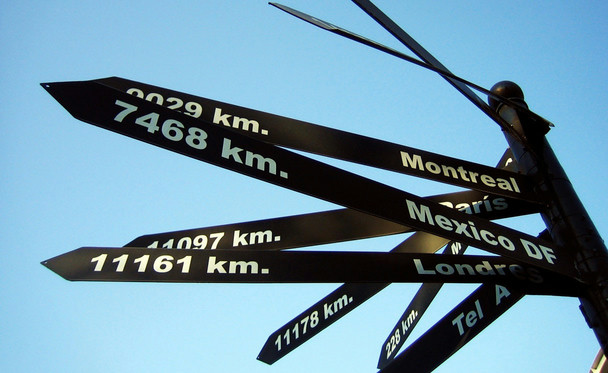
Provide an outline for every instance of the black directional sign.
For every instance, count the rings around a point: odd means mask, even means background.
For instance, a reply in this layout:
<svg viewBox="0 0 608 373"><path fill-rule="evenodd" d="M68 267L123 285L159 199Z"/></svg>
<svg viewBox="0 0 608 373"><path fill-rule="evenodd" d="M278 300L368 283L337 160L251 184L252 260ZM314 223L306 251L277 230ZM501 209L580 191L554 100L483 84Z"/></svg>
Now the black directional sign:
<svg viewBox="0 0 608 373"><path fill-rule="evenodd" d="M115 77L96 80L100 83L121 90L137 97L212 123L227 128L240 132L262 141L286 147L425 178L499 195L531 201L537 203L542 196L538 196L530 191L528 178L523 175L449 157L368 137L263 112L155 86Z"/></svg>
<svg viewBox="0 0 608 373"><path fill-rule="evenodd" d="M425 373L432 371L495 320L523 297L524 293L515 288L494 284L484 284L463 301L384 368L380 372L384 373L403 372Z"/></svg>
<svg viewBox="0 0 608 373"><path fill-rule="evenodd" d="M271 334L266 341L257 357L258 360L270 365L282 358L303 344L353 310L389 285L388 283L346 283L341 286L282 326ZM304 333L299 332L299 326L305 324L312 314L323 315L313 328Z"/></svg>
<svg viewBox="0 0 608 373"><path fill-rule="evenodd" d="M575 277L576 273L572 258L549 243L523 233L454 210L419 197L268 144L263 143L213 124L207 124L190 116L168 109L95 82L79 82L47 83L42 84L73 116L86 122L213 164L281 186L380 217L416 229L422 230L530 264L556 271Z"/></svg>
<svg viewBox="0 0 608 373"><path fill-rule="evenodd" d="M340 209L328 211L218 226L153 234L141 236L129 242L124 246L133 247L224 250L241 249L268 250L278 250L323 244L409 232L410 228L374 216L350 209Z"/></svg>
<svg viewBox="0 0 608 373"><path fill-rule="evenodd" d="M210 227L151 234L141 236L124 245L134 247L194 249L236 249L277 250L316 245L409 232L411 228L350 209L335 210L277 218ZM469 214L472 214L492 220L537 212L538 205L530 204L522 201L500 196L492 196L475 191L468 191L426 197L429 200Z"/></svg>
<svg viewBox="0 0 608 373"><path fill-rule="evenodd" d="M219 283L283 283L382 282L504 283L525 286L526 291L533 294L574 295L577 290L578 282L560 274L537 267L521 264L513 260L494 256L447 256L428 254L411 254L391 252L260 251L242 250L187 250L135 248L106 248L84 247L50 259L41 263L66 279L74 281L123 281Z"/></svg>

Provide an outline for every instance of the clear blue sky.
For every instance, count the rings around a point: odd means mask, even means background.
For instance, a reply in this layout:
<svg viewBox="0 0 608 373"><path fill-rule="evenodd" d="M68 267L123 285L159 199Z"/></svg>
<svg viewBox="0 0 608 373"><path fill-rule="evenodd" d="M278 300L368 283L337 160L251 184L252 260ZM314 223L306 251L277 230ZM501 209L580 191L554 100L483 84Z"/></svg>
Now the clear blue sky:
<svg viewBox="0 0 608 373"><path fill-rule="evenodd" d="M0 7L0 122L3 130L0 139L0 236L4 244L0 259L0 371L57 372L200 372L373 372L385 338L420 285L395 284L271 367L255 359L269 334L338 286L334 284L237 285L67 282L42 266L39 262L82 246L121 246L142 234L232 223L332 209L337 206L190 159L77 121L38 85L42 82L84 80L116 76L149 83L493 166L507 147L499 127L435 74L299 21L262 1L6 1ZM484 1L448 3L441 1L379 1L375 3L455 73L487 88L506 78L522 86L531 109L557 124L547 136L600 232L608 232L606 121L607 84L608 4L588 1ZM599 346L579 311L577 299L527 296L436 371L511 372L521 371L586 372ZM401 50L407 50L351 2L344 0L318 1L286 0L284 4ZM454 192L459 188L326 159L326 161L418 195ZM476 286L446 285L418 326L412 341L470 293ZM404 235L319 247L323 249L387 251L404 239ZM509 219L500 223L536 236L545 226L538 215Z"/></svg>

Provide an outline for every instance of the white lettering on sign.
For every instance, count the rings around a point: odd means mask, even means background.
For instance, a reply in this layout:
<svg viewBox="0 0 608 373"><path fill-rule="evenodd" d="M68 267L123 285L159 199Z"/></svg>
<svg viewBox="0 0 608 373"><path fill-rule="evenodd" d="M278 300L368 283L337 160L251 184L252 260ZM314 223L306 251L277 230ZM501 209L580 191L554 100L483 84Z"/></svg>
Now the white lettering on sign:
<svg viewBox="0 0 608 373"><path fill-rule="evenodd" d="M153 112L137 117L134 121L134 123L146 128L148 133L154 134L160 130L163 136L170 141L179 142L183 141L189 146L198 150L204 150L207 146L206 140L208 135L205 131L197 127L189 127L185 134L184 125L179 121L172 119L167 119L160 123L160 117L158 113ZM138 111L138 107L120 100L116 100L115 104L123 109L114 118L115 121L121 123L129 115Z"/></svg>
<svg viewBox="0 0 608 373"><path fill-rule="evenodd" d="M221 240L224 236L226 232L216 232L208 235L202 234L193 237L187 236L170 238L160 246L168 249L174 248L179 249L191 249L196 250L209 249L213 250L217 248ZM147 248L158 248L159 242L157 239L147 246Z"/></svg>
<svg viewBox="0 0 608 373"><path fill-rule="evenodd" d="M186 274L190 272L192 257L188 255L178 259L174 263L175 258L171 255L161 255L154 259L151 266L148 265L150 261L151 255L147 254L134 259L130 261L130 254L123 254L114 258L112 262L116 266L105 265L108 254L104 253L91 259L90 263L95 263L94 272L112 271L119 273L124 272L127 265L136 267L138 273L147 273L151 272L158 273L168 273L179 269L181 273Z"/></svg>
<svg viewBox="0 0 608 373"><path fill-rule="evenodd" d="M239 230L235 230L233 237L233 247L245 246L266 243L274 242L278 242L282 239L280 235L274 236L272 230L259 231L251 232L245 232L243 233Z"/></svg>
<svg viewBox="0 0 608 373"><path fill-rule="evenodd" d="M240 117L225 113L223 113L221 108L216 107L214 112L213 121L214 124L220 124L230 128L239 129L244 131L256 133L260 133L263 135L267 135L268 131L263 128L260 132L260 126L258 121Z"/></svg>
<svg viewBox="0 0 608 373"><path fill-rule="evenodd" d="M191 116L198 119L203 113L203 106L197 102L191 101L184 102L184 99L176 97L165 97L161 94L153 92L146 94L142 89L136 88L130 88L125 92L148 101ZM269 131L265 129L261 129L258 121L230 114L224 113L220 107L214 107L212 123L219 124L228 127L248 132L257 133L264 135L268 135Z"/></svg>
<svg viewBox="0 0 608 373"><path fill-rule="evenodd" d="M254 261L235 261L233 260L229 261L223 260L217 261L217 258L214 256L210 256L208 260L207 271L208 274L212 274L216 273L223 274L269 274L269 268L262 268L259 271L259 266L258 262ZM227 262L228 266L226 267Z"/></svg>
<svg viewBox="0 0 608 373"><path fill-rule="evenodd" d="M469 221L464 223L438 214L433 216L429 207L422 205L417 206L415 202L406 199L407 206L410 217L423 223L438 227L448 232L453 232L462 236L495 246L499 245L509 251L515 251L515 245L507 238L503 236L498 236L486 230L478 230L473 222Z"/></svg>
<svg viewBox="0 0 608 373"><path fill-rule="evenodd" d="M346 306L353 301L353 297L349 297L345 294L332 303L325 303L323 307L324 309L324 319L327 319L344 308Z"/></svg>
<svg viewBox="0 0 608 373"><path fill-rule="evenodd" d="M487 261L483 261L479 264L474 265L462 263L456 263L452 264L444 263L438 263L432 268L426 268L420 259L413 259L416 270L418 274L425 275L463 276L473 276L477 275L488 276L506 276L511 275L520 280L525 281L529 281L535 283L542 283L544 280L537 268L531 267L526 267L516 264L492 264Z"/></svg>
<svg viewBox="0 0 608 373"><path fill-rule="evenodd" d="M448 201L440 202L440 204L457 210L469 214L479 214L483 212L501 211L506 210L509 206L506 198L500 197L493 197L491 200L489 195L485 195L482 200L477 201L463 202L454 204L454 203Z"/></svg>
<svg viewBox="0 0 608 373"><path fill-rule="evenodd" d="M418 316L419 312L413 309L408 315L405 319L401 320L399 326L395 330L389 339L385 346L386 354L386 358L389 359L391 355L395 352L401 341L401 336L406 334L415 321Z"/></svg>
<svg viewBox="0 0 608 373"><path fill-rule="evenodd" d="M196 102L188 101L184 103L182 99L175 97L168 97L165 99L160 93L149 93L146 95L141 89L135 88L130 88L125 92L137 97L159 105L165 105L167 108L178 111L198 119L202 114L203 110L202 105Z"/></svg>
<svg viewBox="0 0 608 373"><path fill-rule="evenodd" d="M521 242L526 252L530 257L541 260L545 258L549 263L554 264L554 260L556 257L553 252L553 250L549 248L542 245L536 245L524 239L520 239Z"/></svg>
<svg viewBox="0 0 608 373"><path fill-rule="evenodd" d="M459 335L463 335L465 331L464 326L462 320L465 319L465 323L468 328L472 328L476 324L478 320L480 320L484 317L479 300L475 300L474 304L476 309L467 312L466 317L464 312L459 314L456 318L452 320L452 325L456 325L458 329Z"/></svg>
<svg viewBox="0 0 608 373"><path fill-rule="evenodd" d="M516 181L513 177L506 178L495 178L489 175L479 173L464 169L463 166L456 167L438 164L430 161L424 161L420 155L416 154L411 155L401 150L400 154L403 167L415 169L435 175L440 175L455 180L460 180L477 184L482 184L488 187L493 188L497 187L502 190L518 193L522 193Z"/></svg>
<svg viewBox="0 0 608 373"><path fill-rule="evenodd" d="M452 232L463 237L493 246L499 247L509 251L515 251L516 247L515 243L505 236L495 234L488 230L482 229L478 229L472 221L463 222L455 219L448 218L439 214L432 215L430 207L406 199L406 202L410 218L431 226L438 227L447 232ZM521 238L519 240L525 253L531 258L539 260L545 260L551 264L555 263L556 256L551 248L541 245L537 245L525 239Z"/></svg>
<svg viewBox="0 0 608 373"><path fill-rule="evenodd" d="M450 245L451 254L456 255L460 254L463 248L462 244L458 242L452 242Z"/></svg>
<svg viewBox="0 0 608 373"><path fill-rule="evenodd" d="M497 285L495 285L496 299L496 304L497 306L501 303L502 299L507 297L510 296L510 291L509 293L508 289L503 286Z"/></svg>
<svg viewBox="0 0 608 373"><path fill-rule="evenodd" d="M418 315L418 311L413 309L406 319L401 321L401 325L402 333L405 334L409 329L412 325L416 319Z"/></svg>
<svg viewBox="0 0 608 373"><path fill-rule="evenodd" d="M281 351L282 348L289 346L292 342L292 337L294 342L300 338L300 336L306 335L310 331L318 326L319 322L319 311L316 310L305 316L300 319L301 320L295 322L292 326L287 327L284 333L279 333L275 341L275 345L277 349L277 351Z"/></svg>
<svg viewBox="0 0 608 373"><path fill-rule="evenodd" d="M466 314L463 312L456 316L452 321L452 325L456 326L458 330L460 337L471 328L473 328L479 320L483 319L484 315L479 299L474 302L475 309L467 312ZM507 288L503 286L499 285L495 285L495 305L498 306L500 305L503 299L509 297L511 294Z"/></svg>
<svg viewBox="0 0 608 373"><path fill-rule="evenodd" d="M277 175L277 168L276 161L272 159L232 145L231 139L225 138L224 137L221 155L224 159L232 160L237 163L245 165L249 167L256 168L259 170L267 172L273 175ZM283 171L279 171L279 177L287 179L288 177L288 173Z"/></svg>
<svg viewBox="0 0 608 373"><path fill-rule="evenodd" d="M322 306L323 318L320 318L320 306L309 314L304 315L301 319L297 320L291 325L286 325L284 331L282 329L276 337L275 344L277 351L281 351L284 348L295 342L300 338L318 326L321 321L327 320L335 316L353 302L353 297L346 294L344 294L331 301L326 302Z"/></svg>

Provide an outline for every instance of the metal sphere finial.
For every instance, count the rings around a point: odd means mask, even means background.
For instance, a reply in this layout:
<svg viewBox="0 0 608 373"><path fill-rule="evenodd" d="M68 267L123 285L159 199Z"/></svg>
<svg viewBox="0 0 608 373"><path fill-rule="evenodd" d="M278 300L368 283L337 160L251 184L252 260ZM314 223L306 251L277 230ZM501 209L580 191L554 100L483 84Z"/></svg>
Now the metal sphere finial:
<svg viewBox="0 0 608 373"><path fill-rule="evenodd" d="M523 103L524 103L524 95L522 89L515 83L511 81L502 81L495 84L490 90L493 93L502 97ZM492 97L488 97L488 103L492 109L496 110L501 102Z"/></svg>

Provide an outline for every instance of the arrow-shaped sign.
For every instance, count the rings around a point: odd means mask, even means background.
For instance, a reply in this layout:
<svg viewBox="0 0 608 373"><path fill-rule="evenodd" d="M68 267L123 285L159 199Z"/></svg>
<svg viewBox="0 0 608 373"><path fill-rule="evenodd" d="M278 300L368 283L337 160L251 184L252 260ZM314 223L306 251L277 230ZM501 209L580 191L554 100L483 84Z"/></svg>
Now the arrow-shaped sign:
<svg viewBox="0 0 608 373"><path fill-rule="evenodd" d="M384 368L380 372L384 373L401 372L425 373L433 370L446 360L523 297L524 293L516 288L493 284L483 284L474 292L450 312Z"/></svg>
<svg viewBox="0 0 608 373"><path fill-rule="evenodd" d="M138 237L125 245L127 247L228 250L237 249L268 250L278 250L323 244L409 232L410 228L374 216L350 209L339 209L313 213L209 227L153 234Z"/></svg>
<svg viewBox="0 0 608 373"><path fill-rule="evenodd" d="M577 276L572 259L549 243L515 230L492 223L474 216L470 216L411 194L305 157L272 145L266 144L215 125L196 120L187 115L154 104L95 82L79 82L47 83L42 84L74 117L106 129L231 170L265 181L380 217L415 229L424 231L527 263L563 273L573 277Z"/></svg>
<svg viewBox="0 0 608 373"><path fill-rule="evenodd" d="M538 203L541 197L531 192L530 183L527 176L449 157L368 137L263 112L159 87L116 77L96 80L100 83L154 103L247 135L262 141L285 147L304 151L438 181L477 190Z"/></svg>
<svg viewBox="0 0 608 373"><path fill-rule="evenodd" d="M446 256L430 254L411 254L391 252L262 251L242 250L184 250L136 248L106 248L84 247L41 262L47 267L67 280L76 281L184 282L189 283L323 283L346 282L429 282L464 283L504 283L525 286L527 291L533 294L572 295L576 294L578 282L560 274L537 267L522 264L510 259L493 256Z"/></svg>

